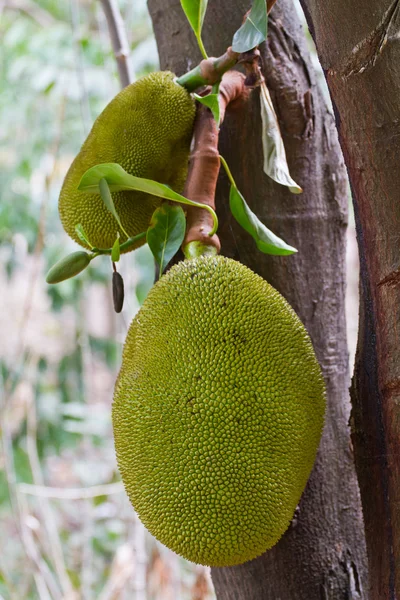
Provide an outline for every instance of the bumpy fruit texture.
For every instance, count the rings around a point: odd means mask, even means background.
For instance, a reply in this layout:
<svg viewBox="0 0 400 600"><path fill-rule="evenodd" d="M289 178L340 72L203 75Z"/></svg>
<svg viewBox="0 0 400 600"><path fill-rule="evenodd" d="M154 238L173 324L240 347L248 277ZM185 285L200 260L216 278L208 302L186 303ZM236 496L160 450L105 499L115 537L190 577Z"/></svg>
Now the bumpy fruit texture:
<svg viewBox="0 0 400 600"><path fill-rule="evenodd" d="M59 212L65 230L79 244L85 246L75 232L75 226L80 223L83 227L91 244L100 248L111 248L119 231L121 244L125 241L126 237L111 214L104 205L99 195L80 192L77 188L81 178L87 169L101 163L118 162L129 174L154 180L168 185L177 192L181 192L187 175L187 167L195 110L193 100L186 90L174 82L174 75L169 72L156 72L142 78L127 87L112 100L96 120L89 135L66 175L59 199ZM131 237L146 230L152 214L161 201L158 197L134 191L124 191L111 194L123 226ZM144 244L144 239L136 245Z"/></svg>
<svg viewBox="0 0 400 600"><path fill-rule="evenodd" d="M253 559L275 544L287 529L312 468L321 434L325 407L324 383L308 334L297 316L281 295L263 279L238 262L221 257L203 257L182 262L172 268L152 289L130 328L124 350L122 367L116 385L113 409L114 434L119 468L130 500L149 531L163 543L189 560L211 566L230 566Z"/></svg>

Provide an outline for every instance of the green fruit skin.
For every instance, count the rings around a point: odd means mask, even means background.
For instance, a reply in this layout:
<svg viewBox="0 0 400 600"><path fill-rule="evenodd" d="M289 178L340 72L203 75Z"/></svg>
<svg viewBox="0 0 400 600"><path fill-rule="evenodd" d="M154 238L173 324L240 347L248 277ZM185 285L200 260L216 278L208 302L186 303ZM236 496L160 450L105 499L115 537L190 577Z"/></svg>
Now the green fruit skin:
<svg viewBox="0 0 400 600"><path fill-rule="evenodd" d="M91 257L88 253L81 251L72 253L59 261L50 269L46 277L46 282L49 284L55 284L75 276L85 269L90 263Z"/></svg>
<svg viewBox="0 0 400 600"><path fill-rule="evenodd" d="M111 248L119 231L121 245L127 238L103 203L100 195L85 193L77 190L80 180L86 170L98 164L114 162L119 164L129 173L135 176L151 179L168 185L181 194L185 182L195 113L194 101L185 89L174 82L174 75L169 72L156 72L142 78L122 90L107 106L97 119L79 153L73 162L65 178L59 200L59 213L65 231L80 245L87 247L75 232L75 225L81 224L91 244L98 248ZM131 237L147 230L152 214L162 201L157 197L137 191L112 192L114 204L124 228ZM145 243L144 238L128 251Z"/></svg>
<svg viewBox="0 0 400 600"><path fill-rule="evenodd" d="M255 558L277 542L289 525L312 468L322 431L325 408L325 385L308 334L298 317L282 296L263 279L238 262L220 256L195 258L177 264L153 287L130 327L124 349L122 365L115 389L113 409L114 438L119 468L129 497L141 520L154 536L177 553L194 562L217 567L239 564Z"/></svg>

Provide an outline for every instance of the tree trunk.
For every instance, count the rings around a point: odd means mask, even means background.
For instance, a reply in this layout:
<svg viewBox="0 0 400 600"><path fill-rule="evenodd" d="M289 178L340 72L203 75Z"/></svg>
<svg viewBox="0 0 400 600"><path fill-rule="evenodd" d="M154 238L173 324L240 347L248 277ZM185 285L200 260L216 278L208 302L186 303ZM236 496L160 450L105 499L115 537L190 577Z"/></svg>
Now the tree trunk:
<svg viewBox="0 0 400 600"><path fill-rule="evenodd" d="M254 90L245 111L228 113L221 130L220 150L228 162L239 187L253 210L273 231L299 250L297 255L290 257L269 257L258 252L253 241L231 218L228 208L228 183L225 176L220 177L217 200L223 254L238 259L269 281L287 298L309 331L326 380L328 399L325 429L315 466L291 526L277 545L259 558L238 567L211 569L218 599L235 600L342 600L367 598L365 546L360 504L348 428L349 405L348 388L349 381L344 308L344 255L347 214L346 178L334 124L318 89L305 45L303 33L290 0L279 0L270 17L268 44L262 51L265 66L264 73L279 116L292 175L305 191L301 196L294 196L283 187L273 182L263 173L259 92ZM148 0L161 59L161 67L181 74L198 63L201 57L178 0ZM207 12L203 40L210 54L218 57L230 45L233 33L240 25L250 3L243 0L210 0Z"/></svg>
<svg viewBox="0 0 400 600"><path fill-rule="evenodd" d="M399 0L384 0L370 5L362 0L302 0L315 39L335 107L340 140L349 174L355 208L361 272L359 340L352 389L352 435L365 520L370 574L371 600L400 599L400 339L399 335L400 317L400 167L400 89Z"/></svg>

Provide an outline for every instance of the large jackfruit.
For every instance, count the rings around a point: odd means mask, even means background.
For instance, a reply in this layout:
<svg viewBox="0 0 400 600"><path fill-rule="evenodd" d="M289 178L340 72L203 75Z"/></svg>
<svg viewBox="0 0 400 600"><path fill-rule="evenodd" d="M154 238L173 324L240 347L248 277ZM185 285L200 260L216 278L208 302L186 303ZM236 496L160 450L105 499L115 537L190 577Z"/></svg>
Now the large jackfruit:
<svg viewBox="0 0 400 600"><path fill-rule="evenodd" d="M170 548L191 561L212 566L235 565L254 558L275 544L288 527L313 465L322 430L325 407L324 383L308 334L297 316L281 295L263 279L238 262L221 257L202 257L177 264L153 287L130 328L124 349L122 367L116 384L113 408L113 423L118 464L128 495L141 520L153 535Z"/></svg>
<svg viewBox="0 0 400 600"><path fill-rule="evenodd" d="M87 169L98 164L110 162L119 163L129 174L154 180L168 185L177 192L181 192L187 175L187 166L195 112L194 101L186 90L174 82L174 75L169 72L155 72L126 87L110 102L95 122L85 142L66 175L59 199L59 212L65 231L78 243L85 246L76 233L75 226L80 223L83 227L91 244L100 248L108 248L112 246L119 230L121 244L126 238L111 214L104 205L100 196L77 191L80 180ZM139 192L124 191L112 193L114 203L124 228L131 237L146 230L152 214L160 203L159 198Z"/></svg>

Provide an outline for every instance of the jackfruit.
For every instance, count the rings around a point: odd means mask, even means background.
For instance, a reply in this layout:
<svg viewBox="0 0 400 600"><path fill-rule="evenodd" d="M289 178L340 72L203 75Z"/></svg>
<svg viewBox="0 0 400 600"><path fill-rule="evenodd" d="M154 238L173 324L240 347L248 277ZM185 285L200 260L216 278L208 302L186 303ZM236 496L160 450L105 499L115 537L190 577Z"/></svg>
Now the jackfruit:
<svg viewBox="0 0 400 600"><path fill-rule="evenodd" d="M46 277L46 282L49 284L55 284L75 276L85 269L90 263L91 257L88 253L81 251L77 251L65 257L56 263L49 271Z"/></svg>
<svg viewBox="0 0 400 600"><path fill-rule="evenodd" d="M200 257L177 264L153 287L130 327L124 349L122 365L116 385L113 406L113 424L118 464L127 493L142 522L155 537L177 553L194 562L217 567L234 565L253 559L275 544L287 529L311 471L322 431L325 407L324 382L308 334L297 316L282 296L262 278L238 262L222 257Z"/></svg>
<svg viewBox="0 0 400 600"><path fill-rule="evenodd" d="M140 79L123 90L110 102L95 122L87 138L65 177L59 200L59 212L65 231L80 245L87 247L74 230L77 224L81 224L91 244L99 248L111 248L119 231L121 244L127 239L112 215L103 204L100 195L85 193L77 190L81 178L87 169L97 164L113 162L120 164L131 175L155 180L168 185L177 192L181 192L187 175L187 166L195 112L194 101L186 90L174 81L174 75L169 72L155 72ZM124 228L131 237L146 230L153 212L162 201L154 196L134 191L123 191L112 193L114 203ZM136 247L144 243L144 238Z"/></svg>

